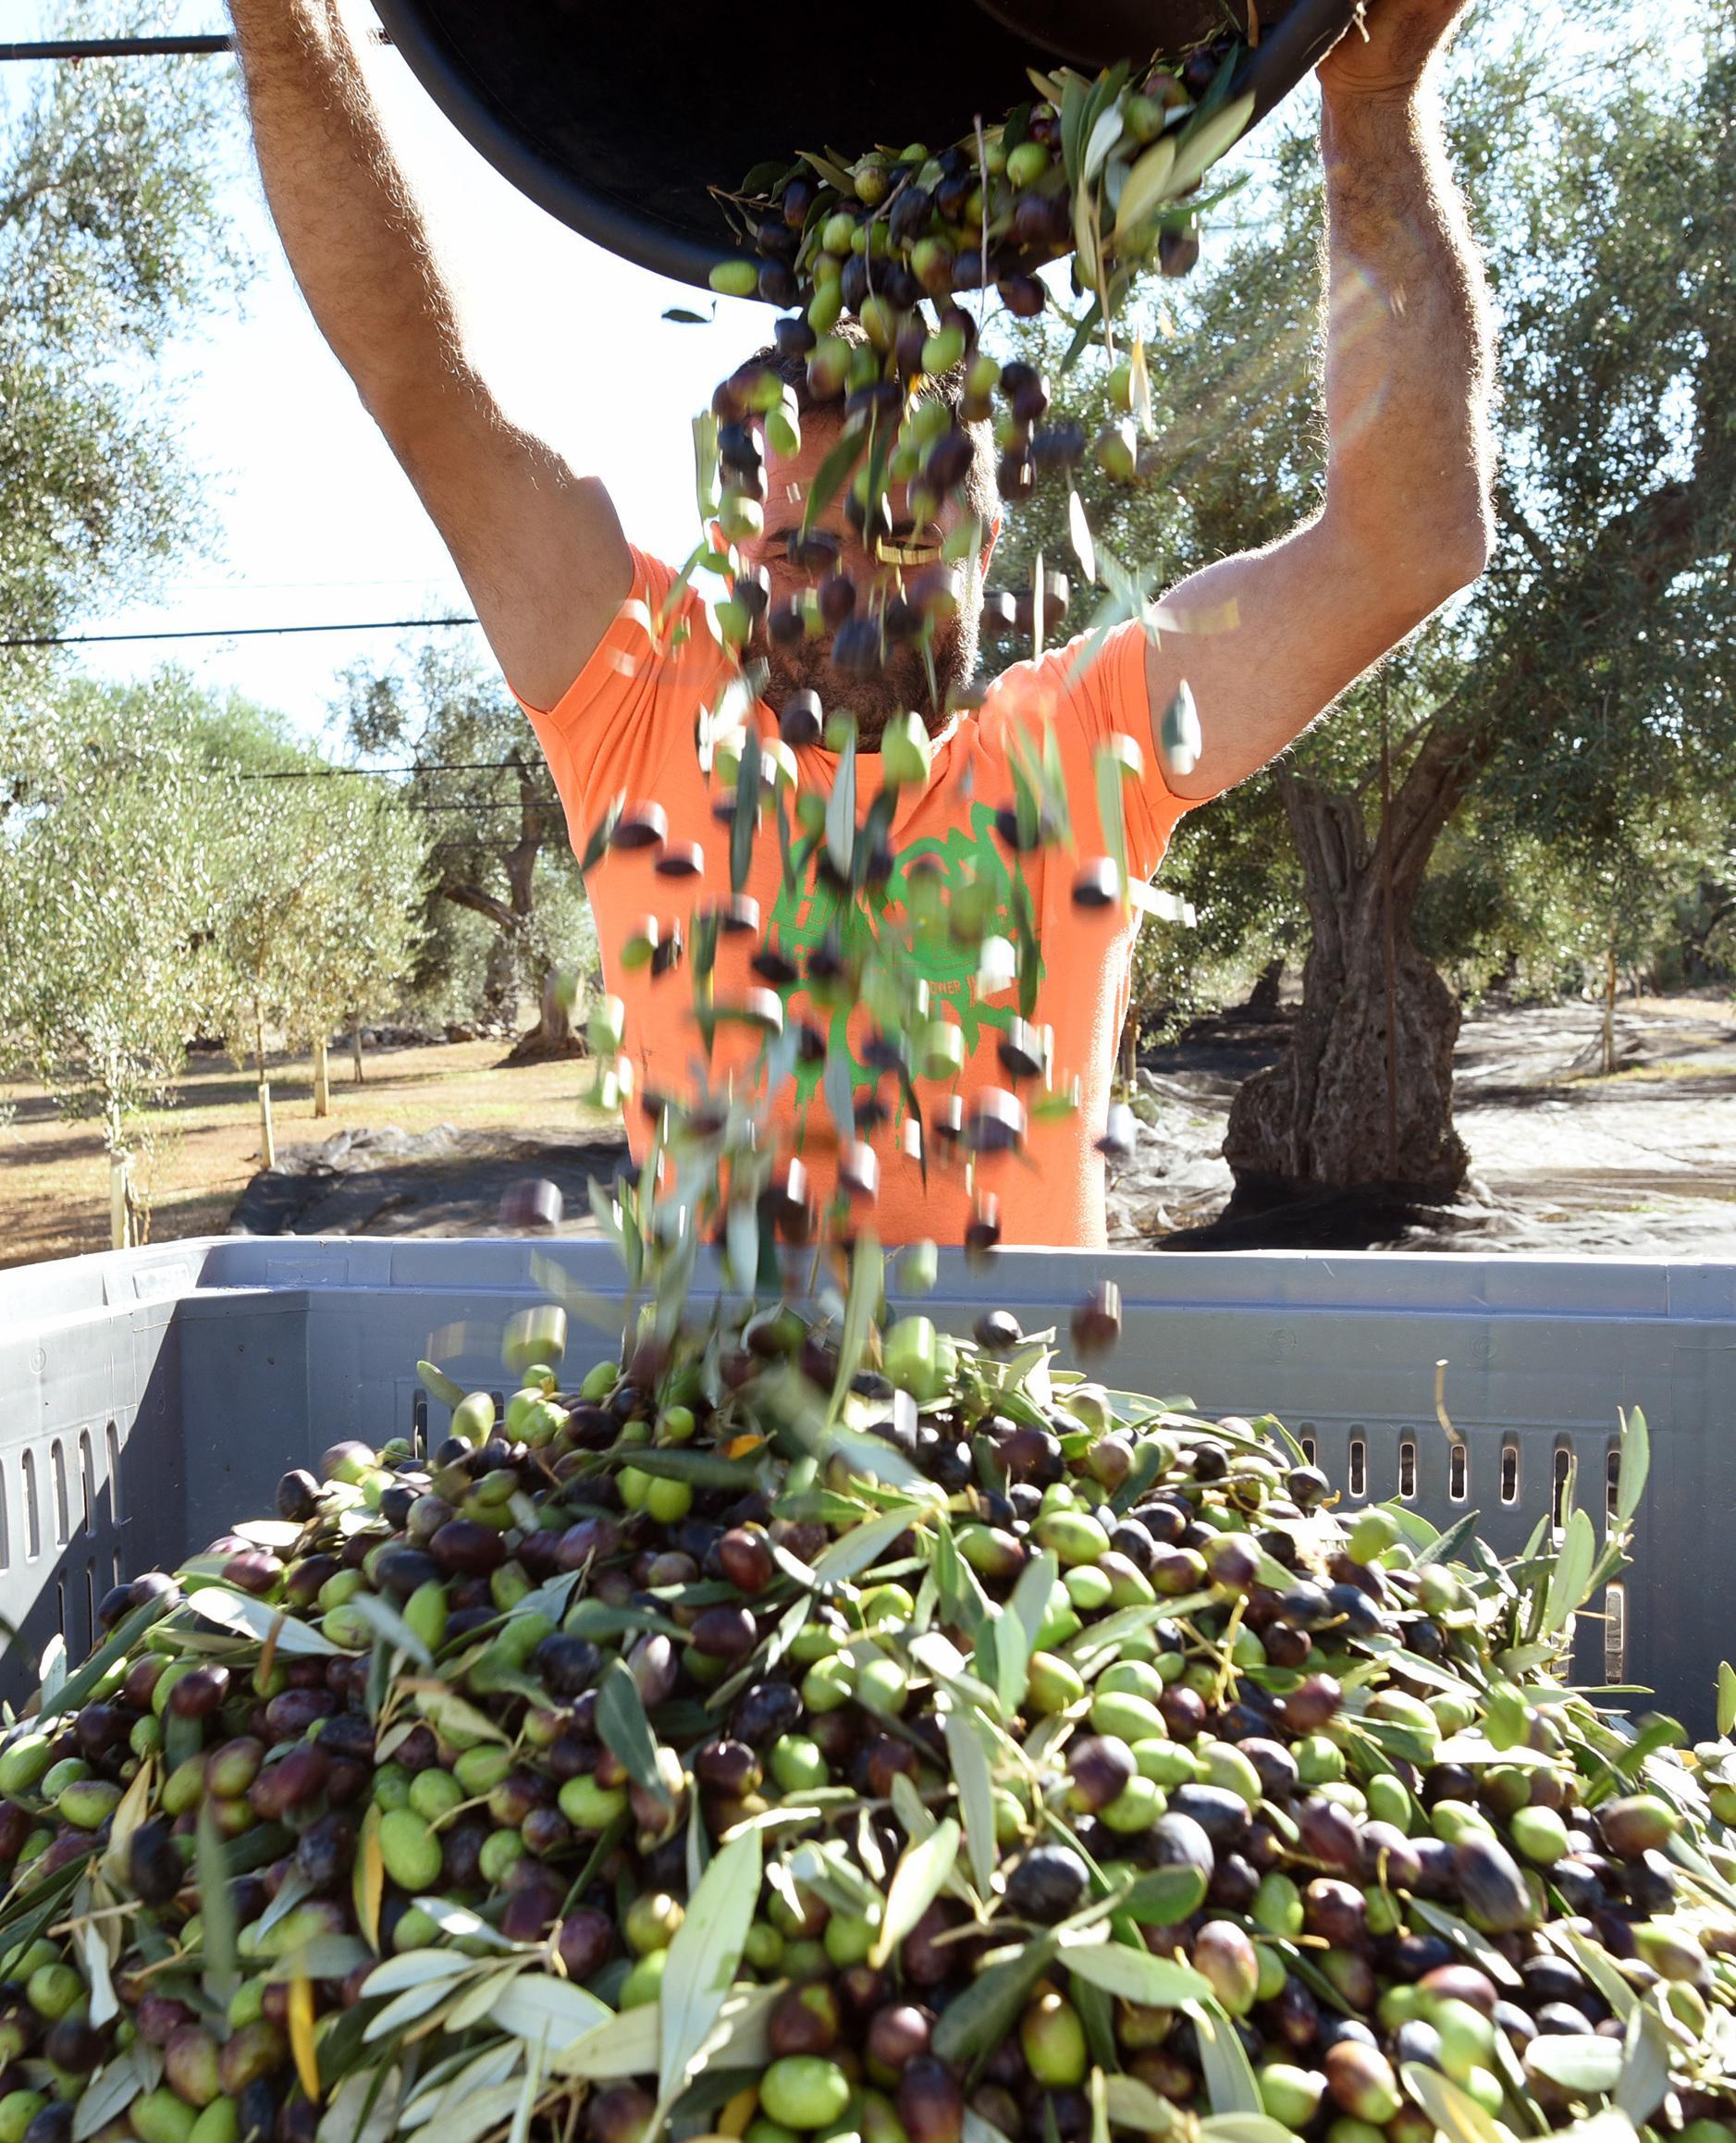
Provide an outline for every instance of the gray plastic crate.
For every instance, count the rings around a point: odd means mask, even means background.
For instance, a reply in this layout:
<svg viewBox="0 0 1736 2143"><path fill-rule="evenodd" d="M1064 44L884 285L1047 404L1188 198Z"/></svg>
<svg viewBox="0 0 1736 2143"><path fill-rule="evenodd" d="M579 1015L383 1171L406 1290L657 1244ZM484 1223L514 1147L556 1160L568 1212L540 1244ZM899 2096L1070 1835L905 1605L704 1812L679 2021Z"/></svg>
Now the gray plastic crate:
<svg viewBox="0 0 1736 2143"><path fill-rule="evenodd" d="M948 1258L929 1310L952 1329L966 1331L988 1294L1034 1327L1060 1321L1093 1280L1113 1276L1122 1287L1126 1326L1110 1381L1162 1396L1189 1395L1209 1413L1276 1411L1353 1501L1401 1496L1442 1525L1471 1509L1498 1551L1518 1550L1577 1455L1582 1502L1599 1515L1614 1465L1618 1409L1642 1405L1653 1430L1653 1481L1641 1517L1638 1560L1607 1622L1581 1621L1582 1677L1640 1681L1693 1726L1707 1721L1717 1660L1735 1644L1736 1575L1724 1529L1736 1512L1736 1264L1258 1253L1191 1256L1005 1252L985 1276ZM544 1250L597 1301L597 1324L572 1318L568 1366L581 1369L619 1345L620 1270L603 1245L578 1243L217 1238L0 1273L0 1620L17 1630L0 1658L0 1694L17 1700L56 1629L76 1658L90 1643L93 1606L116 1577L178 1560L243 1516L266 1512L277 1475L345 1435L442 1435L445 1414L418 1390L413 1363L427 1354L471 1386L499 1389L499 1334L510 1311L537 1299L529 1260ZM1434 1362L1446 1358L1447 1408L1468 1447L1457 1458L1434 1420Z"/></svg>

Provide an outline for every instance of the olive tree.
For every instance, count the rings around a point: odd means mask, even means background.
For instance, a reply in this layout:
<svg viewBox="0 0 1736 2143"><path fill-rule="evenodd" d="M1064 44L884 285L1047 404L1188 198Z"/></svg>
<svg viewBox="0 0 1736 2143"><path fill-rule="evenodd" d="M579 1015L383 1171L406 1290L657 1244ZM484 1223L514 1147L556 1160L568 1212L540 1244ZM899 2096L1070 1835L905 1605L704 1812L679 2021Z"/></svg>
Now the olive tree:
<svg viewBox="0 0 1736 2143"><path fill-rule="evenodd" d="M346 1027L358 1041L363 1026L400 1003L422 946L426 860L414 819L384 785L363 777L339 777L310 783L311 804L321 815L311 859L315 881L301 908L302 922L293 955L300 968L295 1007L288 1021L289 1031L310 1046L314 1065L314 1115L324 1118L330 1109L328 1052L331 1036Z"/></svg>
<svg viewBox="0 0 1736 2143"><path fill-rule="evenodd" d="M179 440L178 413L166 396L138 392L138 375L154 362L179 324L232 281L238 257L220 207L220 147L234 121L232 98L207 62L159 59L47 67L5 108L0 151L0 380L4 512L0 514L0 609L11 637L56 634L99 593L138 588L200 528L200 513ZM167 9L83 1L66 16L85 35L160 28ZM1 655L0 697L46 666L24 649Z"/></svg>
<svg viewBox="0 0 1736 2143"><path fill-rule="evenodd" d="M1431 867L1467 807L1509 840L1511 858L1569 858L1582 885L1620 881L1631 902L1645 826L1736 784L1736 703L1727 687L1736 621L1727 596L1736 508L1736 335L1721 280L1736 235L1736 200L1728 185L1736 54L1728 7L1622 8L1606 3L1582 11L1569 41L1512 6L1472 22L1459 48L1448 114L1501 314L1502 462L1497 555L1477 588L1345 700L1268 774L1213 806L1176 841L1177 869L1241 827L1280 819L1308 919L1303 1004L1287 1052L1237 1093L1225 1150L1242 1189L1267 1193L1387 1179L1443 1196L1461 1182L1468 1159L1453 1127L1450 1077L1460 1007L1418 930ZM1092 500L1102 536L1156 586L1216 555L1274 538L1317 504L1324 468L1317 388L1319 183L1312 142L1295 127L1263 149L1262 183L1246 197L1251 228L1145 318L1156 417L1146 484ZM1053 511L1025 539L1060 555L1065 529ZM1242 840L1242 861L1261 869L1260 844ZM1274 899L1290 897L1274 862Z"/></svg>
<svg viewBox="0 0 1736 2143"><path fill-rule="evenodd" d="M98 1122L111 1167L112 1240L118 1249L142 1240L148 1227L148 1189L134 1165L149 1139L149 1111L163 1104L184 1065L187 1042L209 979L205 924L212 891L203 826L209 784L197 757L165 726L142 733L89 687L29 712L27 729L14 723L7 740L10 804L0 825L0 1034L7 1057L32 1069L67 1115Z"/></svg>
<svg viewBox="0 0 1736 2143"><path fill-rule="evenodd" d="M582 890L551 775L527 724L493 670L466 650L425 644L385 671L359 666L344 675L340 706L348 742L359 754L408 765L401 800L424 818L427 830L427 950L431 960L453 943L439 910L463 910L492 928L481 993L486 1015L512 1026L524 991L537 1004L537 1020L511 1051L514 1063L566 1053L581 1046L571 1027L567 995L549 985L559 971L584 963Z"/></svg>
<svg viewBox="0 0 1736 2143"><path fill-rule="evenodd" d="M315 1058L315 1115L329 1107L325 1056L330 1034L342 1018L355 1019L402 987L417 942L416 907L421 888L420 850L388 795L342 770L305 769L305 778L257 778L242 770L220 770L211 779L224 792L219 831L213 848L211 923L215 961L214 1005L217 1024L237 1056L253 1058L258 1086L263 1165L276 1166L276 1141L266 1041L274 1033L308 1041Z"/></svg>

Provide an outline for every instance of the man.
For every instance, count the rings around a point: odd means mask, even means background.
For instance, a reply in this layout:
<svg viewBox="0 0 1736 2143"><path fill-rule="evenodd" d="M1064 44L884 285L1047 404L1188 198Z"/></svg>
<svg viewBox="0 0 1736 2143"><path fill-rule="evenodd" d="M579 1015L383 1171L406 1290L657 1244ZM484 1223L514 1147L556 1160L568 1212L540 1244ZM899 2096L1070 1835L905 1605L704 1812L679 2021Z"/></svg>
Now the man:
<svg viewBox="0 0 1736 2143"><path fill-rule="evenodd" d="M1010 898L1009 857L991 829L996 807L1011 802L1010 742L1045 727L1060 747L1075 821L1092 848L1094 754L1118 737L1140 746L1141 773L1126 793L1128 866L1149 877L1182 812L1238 782L1292 744L1340 691L1483 570L1491 531L1490 334L1480 269L1447 170L1428 68L1466 0L1380 0L1321 67L1327 193L1327 488L1318 514L1276 546L1214 563L1168 593L1160 634L1130 621L1085 665L1064 650L998 679L979 710L949 717L913 673L864 684L799 648L774 660L768 697L748 717L770 738L788 693L806 685L858 716L857 814L880 787L875 745L888 716L916 706L934 734L930 780L900 788L892 838L903 868L924 855L998 918ZM685 981L620 959L629 938L642 954L729 890L727 843L694 752L695 720L727 679L727 660L689 604L664 616L672 572L631 548L605 490L507 422L469 362L422 222L380 129L336 0L232 0L260 163L273 216L309 306L441 531L502 668L544 743L577 844L614 795L663 809L671 845L611 853L591 876L608 981L628 1003L626 1051L641 1090L677 1090L702 1069ZM1093 910L1073 901L1074 861L1054 849L1026 858L1042 962L1037 1024L1051 1030L1053 1083L1077 1082L1078 1108L1066 1119L1034 1112L1019 1150L981 1166L970 1190L930 1135L928 1185L901 1139L901 1097L862 1055L869 1016L819 986L830 920L822 894L782 900L775 843L761 840L749 882L759 926L723 940L716 984L720 1003L769 982L784 989L791 1018L842 1022L880 1163L879 1232L957 1241L988 1191L1003 1241L1092 1246L1105 1239L1101 1132L1126 1001L1132 931L1118 905ZM955 1077L917 1081L917 1101L932 1128L954 1094L973 1109L988 1089L1038 1090L1011 1044L1012 993L978 991L974 953L932 963L934 1012L961 1028L965 1060ZM770 573L774 606L805 582L782 547L836 425L823 405L808 412L794 461L769 460L765 536L743 548ZM802 1146L814 1189L831 1193L839 1135L811 1067L774 1099L778 1133ZM1204 748L1188 775L1163 780L1152 729L1185 678L1199 708ZM834 511L824 517L857 585L886 570ZM802 787L830 793L839 762L806 745L797 753ZM966 615L942 658L950 683L974 659L975 620Z"/></svg>

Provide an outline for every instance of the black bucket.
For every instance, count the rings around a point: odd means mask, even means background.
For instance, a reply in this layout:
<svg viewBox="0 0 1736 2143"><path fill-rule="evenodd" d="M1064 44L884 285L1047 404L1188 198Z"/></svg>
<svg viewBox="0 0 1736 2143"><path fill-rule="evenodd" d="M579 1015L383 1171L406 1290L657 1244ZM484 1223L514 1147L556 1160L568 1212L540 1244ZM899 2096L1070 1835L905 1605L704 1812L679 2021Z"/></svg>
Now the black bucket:
<svg viewBox="0 0 1736 2143"><path fill-rule="evenodd" d="M667 0L639 8L620 0L375 0L383 25L425 88L472 144L524 193L585 237L658 273L700 285L732 240L709 188L735 189L755 163L790 152L831 146L852 156L879 142L945 144L1032 94L1026 69L1066 60L1093 69L1120 56L1181 50L1225 27L1225 0L941 0L880 19L875 12L811 31L804 9L752 10L746 21L710 0ZM1251 91L1258 119L1293 88L1349 20L1357 0L1258 0L1259 40L1244 60L1237 92ZM1247 0L1234 0L1230 11L1246 26Z"/></svg>

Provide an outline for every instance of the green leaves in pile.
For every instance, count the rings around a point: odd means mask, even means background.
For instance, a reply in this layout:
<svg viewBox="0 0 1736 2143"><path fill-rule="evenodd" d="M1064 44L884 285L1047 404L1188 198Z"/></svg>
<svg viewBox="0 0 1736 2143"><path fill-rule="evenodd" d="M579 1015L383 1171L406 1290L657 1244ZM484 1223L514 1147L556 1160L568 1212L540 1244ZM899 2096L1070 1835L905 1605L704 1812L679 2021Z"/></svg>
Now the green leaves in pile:
<svg viewBox="0 0 1736 2143"><path fill-rule="evenodd" d="M1213 1992L1210 1981L1191 1967L1118 1942L1096 1940L1065 1945L1064 1959L1072 1977L1118 1998L1145 2006L1174 2009L1188 2001L1210 2001Z"/></svg>
<svg viewBox="0 0 1736 2143"><path fill-rule="evenodd" d="M1259 2114L1263 2110L1259 2087L1246 2051L1228 2015L1214 2003L1189 2001L1185 2005L1188 2014L1193 2019L1207 2090L1214 2113Z"/></svg>
<svg viewBox="0 0 1736 2143"><path fill-rule="evenodd" d="M656 1741L650 1729L637 1684L624 1661L619 1656L609 1660L597 1688L596 1722L597 1735L637 1784L667 1804L668 1792L659 1773Z"/></svg>
<svg viewBox="0 0 1736 2143"><path fill-rule="evenodd" d="M868 1961L878 1969L884 1965L945 1886L956 1863L961 1838L960 1823L951 1817L944 1818L928 1839L906 1851L894 1870L880 1925Z"/></svg>
<svg viewBox="0 0 1736 2143"><path fill-rule="evenodd" d="M688 1904L684 1917L671 1945L659 1998L661 2019L658 2089L664 2105L670 2104L686 2082L718 2019L738 1969L759 1896L762 1864L761 1832L751 1829L724 1845L716 1854Z"/></svg>

